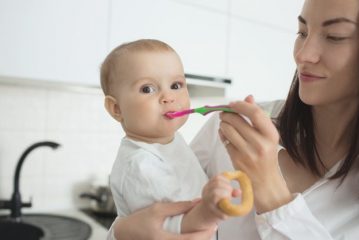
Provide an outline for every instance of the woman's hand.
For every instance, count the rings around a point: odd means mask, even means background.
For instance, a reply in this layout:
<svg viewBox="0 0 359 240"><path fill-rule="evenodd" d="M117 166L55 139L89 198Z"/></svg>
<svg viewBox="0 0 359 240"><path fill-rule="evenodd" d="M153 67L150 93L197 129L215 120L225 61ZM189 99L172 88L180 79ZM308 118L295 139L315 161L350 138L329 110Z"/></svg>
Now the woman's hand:
<svg viewBox="0 0 359 240"><path fill-rule="evenodd" d="M167 232L163 230L163 223L166 217L177 215L185 213L194 207L198 203L196 202L186 201L188 202L164 203L156 203L146 208L140 210L124 218L116 220L114 226L114 233L117 240L153 240L157 239L166 240L210 240L216 230L215 228L204 231L198 231L200 232L182 234L180 235Z"/></svg>
<svg viewBox="0 0 359 240"><path fill-rule="evenodd" d="M229 106L239 114L227 113L221 113L220 136L223 141L227 142L226 148L230 156L235 169L243 171L248 175L252 182L254 195L254 200L257 212L261 213L272 210L287 203L293 199L280 172L278 162L278 155L277 151L279 140L279 135L274 125L271 120L267 115L259 106L255 104L252 96L248 96L244 101L233 102Z"/></svg>

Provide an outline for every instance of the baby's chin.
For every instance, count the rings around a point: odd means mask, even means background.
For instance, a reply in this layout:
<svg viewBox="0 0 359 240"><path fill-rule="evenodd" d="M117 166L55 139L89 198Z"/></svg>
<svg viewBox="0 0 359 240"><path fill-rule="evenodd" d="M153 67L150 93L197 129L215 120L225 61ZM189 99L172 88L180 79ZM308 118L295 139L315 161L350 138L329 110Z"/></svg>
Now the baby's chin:
<svg viewBox="0 0 359 240"><path fill-rule="evenodd" d="M149 144L153 144L157 143L162 144L167 144L173 141L174 137L174 135L150 135L144 136L146 135L141 136L137 135L130 135L126 134L126 137L134 141L140 142L144 142Z"/></svg>

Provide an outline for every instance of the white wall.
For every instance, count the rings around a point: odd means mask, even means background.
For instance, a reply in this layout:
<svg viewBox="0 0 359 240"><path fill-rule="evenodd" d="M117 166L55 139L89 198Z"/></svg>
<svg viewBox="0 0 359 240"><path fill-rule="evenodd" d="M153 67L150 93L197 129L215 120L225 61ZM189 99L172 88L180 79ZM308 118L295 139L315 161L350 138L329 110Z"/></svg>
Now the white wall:
<svg viewBox="0 0 359 240"><path fill-rule="evenodd" d="M102 93L86 93L57 90L0 85L0 110L1 114L0 129L0 198L10 198L13 189L13 176L16 163L24 149L36 141L51 140L58 142L63 146L55 151L45 147L34 150L25 161L21 174L20 189L23 195L23 200L27 201L32 195L34 209L58 209L68 208L74 205L78 194L97 178L105 178L109 174L118 144L123 134L121 128L108 116L103 107Z"/></svg>

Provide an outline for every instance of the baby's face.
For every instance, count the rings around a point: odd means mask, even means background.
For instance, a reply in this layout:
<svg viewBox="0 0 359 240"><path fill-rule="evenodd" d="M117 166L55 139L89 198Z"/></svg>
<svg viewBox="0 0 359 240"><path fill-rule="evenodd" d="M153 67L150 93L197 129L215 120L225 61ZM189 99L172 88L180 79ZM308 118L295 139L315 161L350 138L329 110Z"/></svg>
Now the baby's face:
<svg viewBox="0 0 359 240"><path fill-rule="evenodd" d="M166 112L183 110L191 107L182 64L177 54L171 51L141 51L143 52L131 53L120 61L121 65L119 72L121 77L120 82L116 87L114 96L118 103L122 120L122 125L126 134L130 138L147 142L167 143L171 141L176 130L180 128L185 122L188 117L170 119L165 116Z"/></svg>

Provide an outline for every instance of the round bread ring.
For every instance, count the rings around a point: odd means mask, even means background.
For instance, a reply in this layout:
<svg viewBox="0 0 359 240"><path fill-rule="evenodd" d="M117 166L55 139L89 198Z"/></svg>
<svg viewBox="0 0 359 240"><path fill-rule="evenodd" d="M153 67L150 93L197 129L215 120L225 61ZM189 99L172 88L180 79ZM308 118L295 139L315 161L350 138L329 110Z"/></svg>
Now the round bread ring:
<svg viewBox="0 0 359 240"><path fill-rule="evenodd" d="M222 173L227 179L232 180L236 180L240 183L241 193L242 191L241 200L241 204L237 205L236 204L232 204L230 199L229 198L221 199L219 203L218 204L220 209L225 213L230 216L240 216L245 215L250 212L253 206L253 192L251 182L247 175L243 172L239 171L234 171L232 172L226 172Z"/></svg>

